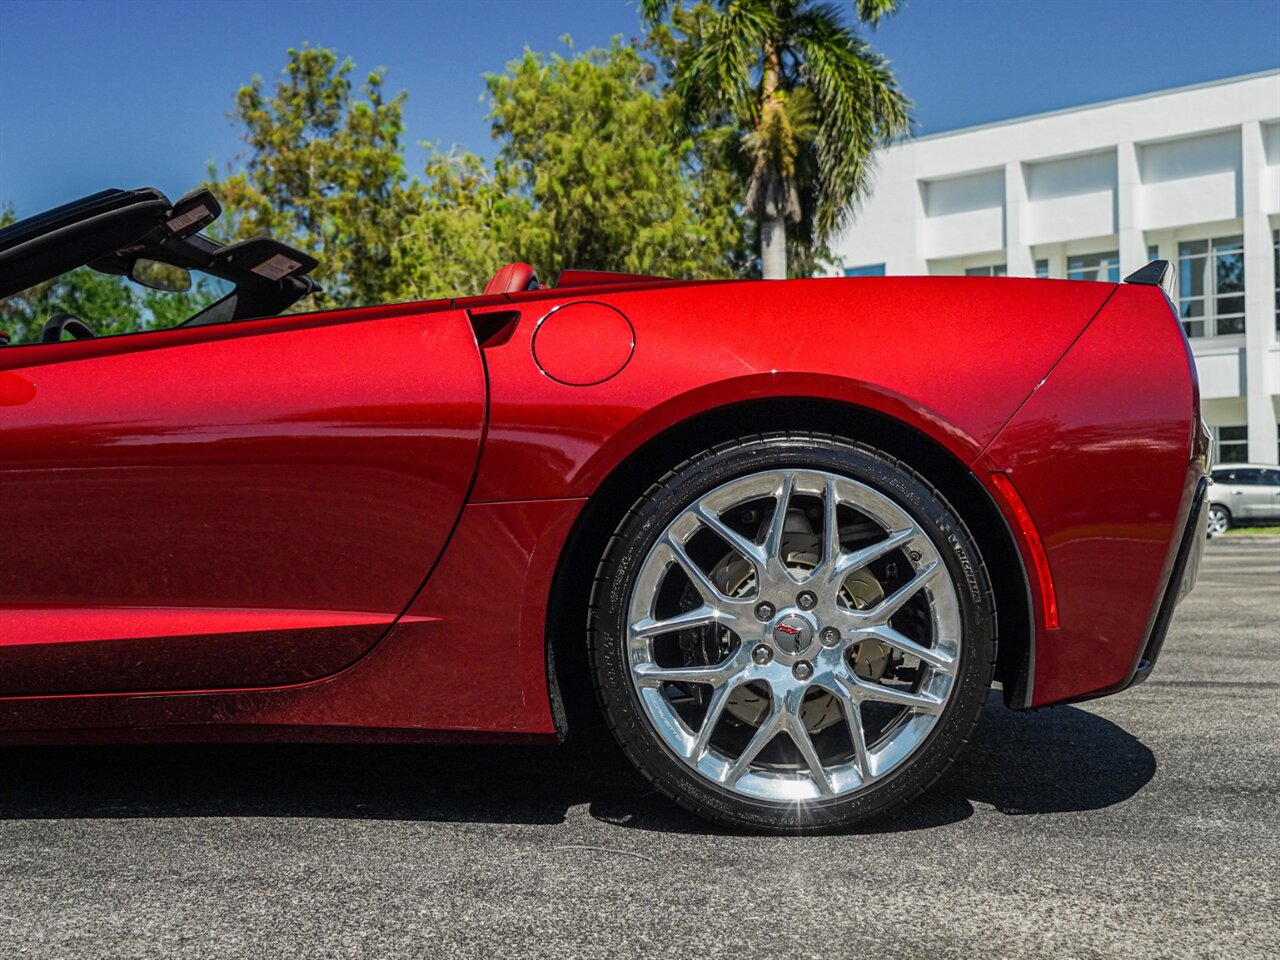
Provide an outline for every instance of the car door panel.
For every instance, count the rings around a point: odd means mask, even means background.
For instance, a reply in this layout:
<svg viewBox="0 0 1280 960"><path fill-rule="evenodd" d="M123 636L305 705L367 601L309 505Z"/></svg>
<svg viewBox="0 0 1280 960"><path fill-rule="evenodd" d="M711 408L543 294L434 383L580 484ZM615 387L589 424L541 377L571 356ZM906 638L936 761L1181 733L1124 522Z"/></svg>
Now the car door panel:
<svg viewBox="0 0 1280 960"><path fill-rule="evenodd" d="M313 679L342 668L371 647L413 598L452 531L475 471L484 417L484 372L467 316L444 302L388 315L386 308L340 314L131 335L97 342L93 353L63 363L50 355L75 343L11 349L0 355L18 403L0 407L0 505L7 528L0 565L0 695L278 685Z"/></svg>
<svg viewBox="0 0 1280 960"><path fill-rule="evenodd" d="M1254 468L1242 468L1235 471L1233 498L1238 505L1237 516L1243 519L1256 520L1268 513L1269 493L1262 484L1261 470Z"/></svg>
<svg viewBox="0 0 1280 960"><path fill-rule="evenodd" d="M1261 499L1259 519L1273 522L1280 518L1280 469L1272 468L1263 469L1261 478L1263 493Z"/></svg>

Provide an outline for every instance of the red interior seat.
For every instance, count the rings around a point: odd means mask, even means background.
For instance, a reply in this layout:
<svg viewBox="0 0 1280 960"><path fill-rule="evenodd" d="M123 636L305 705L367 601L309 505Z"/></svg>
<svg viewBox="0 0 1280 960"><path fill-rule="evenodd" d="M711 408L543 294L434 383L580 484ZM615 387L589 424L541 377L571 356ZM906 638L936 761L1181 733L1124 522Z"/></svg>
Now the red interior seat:
<svg viewBox="0 0 1280 960"><path fill-rule="evenodd" d="M484 289L483 295L488 295L512 293L539 288L534 268L530 264L517 262L508 264L502 267L488 283Z"/></svg>

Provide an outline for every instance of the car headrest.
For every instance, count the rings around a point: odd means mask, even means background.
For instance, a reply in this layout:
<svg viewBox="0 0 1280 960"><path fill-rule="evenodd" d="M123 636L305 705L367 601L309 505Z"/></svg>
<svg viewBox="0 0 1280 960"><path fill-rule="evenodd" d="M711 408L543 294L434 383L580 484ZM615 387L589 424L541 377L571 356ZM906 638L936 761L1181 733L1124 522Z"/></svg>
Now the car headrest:
<svg viewBox="0 0 1280 960"><path fill-rule="evenodd" d="M505 294L539 288L534 268L526 263L511 263L502 267L488 283L484 288L483 295Z"/></svg>

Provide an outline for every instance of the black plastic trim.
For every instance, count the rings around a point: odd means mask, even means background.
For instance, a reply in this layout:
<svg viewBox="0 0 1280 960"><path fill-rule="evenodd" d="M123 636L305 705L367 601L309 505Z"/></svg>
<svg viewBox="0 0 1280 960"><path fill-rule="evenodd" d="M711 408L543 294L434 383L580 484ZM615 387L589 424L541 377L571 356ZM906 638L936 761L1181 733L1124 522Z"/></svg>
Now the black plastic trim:
<svg viewBox="0 0 1280 960"><path fill-rule="evenodd" d="M1157 259L1150 262L1124 278L1123 283L1164 287L1164 282L1167 275L1172 268L1172 264L1166 260Z"/></svg>
<svg viewBox="0 0 1280 960"><path fill-rule="evenodd" d="M1122 689L1134 686L1147 678L1155 665L1169 629L1175 608L1190 590L1196 580L1207 537L1205 511L1209 478L1201 477L1193 494L1192 505L1166 589L1144 649L1132 677Z"/></svg>

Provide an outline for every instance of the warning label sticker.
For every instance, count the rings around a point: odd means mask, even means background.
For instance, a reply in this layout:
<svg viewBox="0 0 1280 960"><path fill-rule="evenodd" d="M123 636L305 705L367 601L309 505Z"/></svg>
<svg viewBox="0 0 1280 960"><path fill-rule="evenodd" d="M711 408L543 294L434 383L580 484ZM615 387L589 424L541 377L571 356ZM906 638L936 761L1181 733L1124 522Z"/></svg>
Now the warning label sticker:
<svg viewBox="0 0 1280 960"><path fill-rule="evenodd" d="M200 204L189 211L167 221L167 227L176 234L191 224L209 217L210 212L205 204Z"/></svg>
<svg viewBox="0 0 1280 960"><path fill-rule="evenodd" d="M278 280L287 276L300 267L301 263L281 254L276 254L267 260L251 268L254 273L272 280Z"/></svg>

